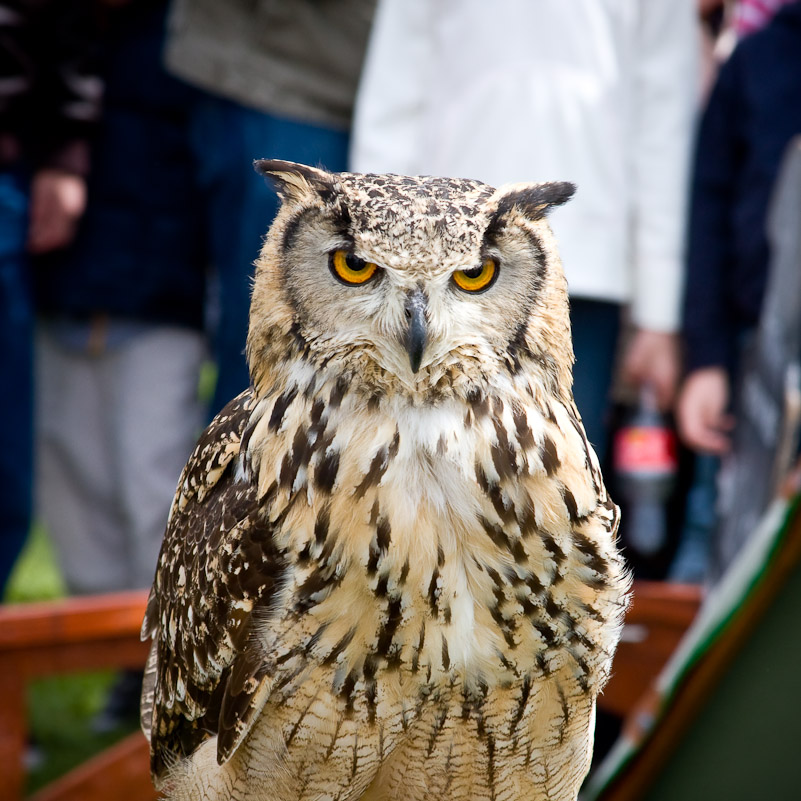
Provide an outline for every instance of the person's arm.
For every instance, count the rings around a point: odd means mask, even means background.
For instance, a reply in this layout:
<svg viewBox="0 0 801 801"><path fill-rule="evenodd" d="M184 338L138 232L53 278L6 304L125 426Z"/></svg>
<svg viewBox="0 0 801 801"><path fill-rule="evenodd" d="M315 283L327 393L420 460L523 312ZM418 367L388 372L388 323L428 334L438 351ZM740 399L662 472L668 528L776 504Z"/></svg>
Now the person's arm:
<svg viewBox="0 0 801 801"><path fill-rule="evenodd" d="M29 252L36 254L45 253L65 247L71 243L75 235L77 227L85 209L87 192L85 177L70 172L53 168L44 168L36 172L31 183L27 247Z"/></svg>
<svg viewBox="0 0 801 801"><path fill-rule="evenodd" d="M429 72L431 39L430 4L425 0L379 0L374 19L356 100L350 154L350 169L357 172L393 172L401 174L416 174L418 161L421 117L425 109L426 82Z"/></svg>
<svg viewBox="0 0 801 801"><path fill-rule="evenodd" d="M739 97L739 60L736 52L721 69L700 125L695 158L687 257L687 281L684 301L683 330L687 376L681 390L677 406L677 420L680 435L689 447L704 452L723 454L729 447L729 436L733 423L728 411L730 396L728 369L732 363L735 334L727 308L727 273L733 258L732 208L743 151L743 136L741 130L745 112Z"/></svg>
<svg viewBox="0 0 801 801"><path fill-rule="evenodd" d="M744 140L741 129L746 111L739 96L740 77L737 51L722 67L702 118L697 141L692 188L687 257L687 274L683 313L683 330L687 372L707 367L730 367L733 359L734 331L727 304L728 294L726 284L729 268L734 258L732 209L736 196L736 187L744 153Z"/></svg>
<svg viewBox="0 0 801 801"><path fill-rule="evenodd" d="M100 114L101 82L96 72L95 51L96 40L92 5L84 0L73 0L67 3L55 1L41 8L32 20L31 41L39 70L33 90L32 107L36 116L36 170L31 184L28 247L31 252L40 253L64 247L72 240L86 204L86 178L89 168L89 138Z"/></svg>
<svg viewBox="0 0 801 801"><path fill-rule="evenodd" d="M689 157L698 88L698 28L696 3L691 0L643 0L639 5L639 26L632 78L634 82L631 150L633 295L631 310L635 333L623 358L624 377L636 384L651 383L662 407L667 409L673 398L679 374L679 358L677 332L682 281Z"/></svg>
<svg viewBox="0 0 801 801"><path fill-rule="evenodd" d="M724 368L712 366L698 369L689 374L682 385L676 406L676 419L680 437L687 446L697 451L721 455L730 449L730 434L735 422L728 412L730 390L728 373Z"/></svg>

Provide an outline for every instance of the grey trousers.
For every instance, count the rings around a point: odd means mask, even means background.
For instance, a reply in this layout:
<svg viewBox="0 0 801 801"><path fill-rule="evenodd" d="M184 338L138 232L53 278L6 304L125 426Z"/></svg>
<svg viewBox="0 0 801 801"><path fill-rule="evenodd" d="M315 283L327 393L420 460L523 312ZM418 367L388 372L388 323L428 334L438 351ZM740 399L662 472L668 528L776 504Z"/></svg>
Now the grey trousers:
<svg viewBox="0 0 801 801"><path fill-rule="evenodd" d="M204 422L204 410L198 399L198 373L205 354L205 339L200 333L178 328L154 327L97 356L64 347L44 329L37 337L36 412L36 509L54 543L69 592L73 594L90 594L150 587L167 518L180 473Z"/></svg>

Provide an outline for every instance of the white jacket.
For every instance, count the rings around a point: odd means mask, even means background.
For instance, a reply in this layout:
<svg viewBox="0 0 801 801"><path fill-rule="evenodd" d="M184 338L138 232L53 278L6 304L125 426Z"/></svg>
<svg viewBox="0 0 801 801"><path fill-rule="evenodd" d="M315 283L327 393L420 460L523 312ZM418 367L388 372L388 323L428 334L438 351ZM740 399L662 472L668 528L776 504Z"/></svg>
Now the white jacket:
<svg viewBox="0 0 801 801"><path fill-rule="evenodd" d="M699 45L694 0L380 0L357 98L350 166L355 171L446 175L479 179L493 185L516 181L571 180L579 187L573 200L551 214L572 296L630 303L635 324L656 331L675 331L679 321L689 153L698 82L697 59Z"/></svg>

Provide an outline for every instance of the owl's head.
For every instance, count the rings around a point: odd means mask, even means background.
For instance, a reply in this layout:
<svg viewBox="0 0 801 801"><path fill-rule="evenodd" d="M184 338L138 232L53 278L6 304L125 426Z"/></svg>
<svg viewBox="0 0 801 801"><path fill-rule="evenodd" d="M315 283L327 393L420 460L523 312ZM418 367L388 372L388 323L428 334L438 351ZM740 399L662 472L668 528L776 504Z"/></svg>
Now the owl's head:
<svg viewBox="0 0 801 801"><path fill-rule="evenodd" d="M394 390L418 400L494 389L525 371L552 393L570 393L572 354L565 280L551 230L544 217L549 209L568 200L575 189L570 183L513 184L496 189L476 181L444 178L334 173L290 162L265 160L256 163L257 169L275 182L283 204L268 234L257 263L247 353L255 386L262 391L289 372L309 367L345 377L352 389L363 389L371 398Z"/></svg>

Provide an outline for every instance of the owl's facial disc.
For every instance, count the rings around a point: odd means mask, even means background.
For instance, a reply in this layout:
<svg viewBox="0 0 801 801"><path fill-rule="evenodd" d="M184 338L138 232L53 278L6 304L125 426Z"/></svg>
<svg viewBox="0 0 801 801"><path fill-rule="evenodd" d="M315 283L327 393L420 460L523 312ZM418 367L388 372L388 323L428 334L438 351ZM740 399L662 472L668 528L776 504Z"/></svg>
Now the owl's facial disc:
<svg viewBox="0 0 801 801"><path fill-rule="evenodd" d="M532 348L545 353L557 352L566 364L570 360L563 281L548 227L540 222L550 207L565 202L574 189L567 183L516 184L496 190L478 182L451 178L337 174L282 162L265 162L259 167L275 179L284 204L263 249L256 280L249 346L251 369L266 382L273 364L288 348L280 345L287 330L305 358L327 372L339 372L371 392L392 387L419 395L448 386L462 387L488 380L500 370L520 371L520 358Z"/></svg>

